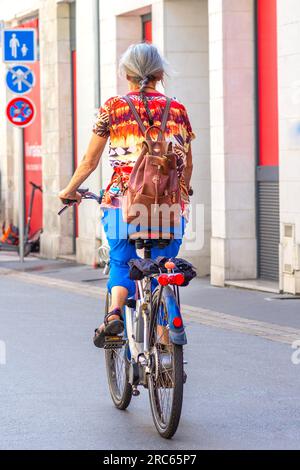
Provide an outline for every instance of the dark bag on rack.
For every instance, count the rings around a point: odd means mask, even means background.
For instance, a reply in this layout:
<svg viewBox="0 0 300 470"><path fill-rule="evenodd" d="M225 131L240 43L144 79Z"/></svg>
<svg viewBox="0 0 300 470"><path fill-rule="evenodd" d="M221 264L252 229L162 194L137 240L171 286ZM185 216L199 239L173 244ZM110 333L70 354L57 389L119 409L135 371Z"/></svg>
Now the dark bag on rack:
<svg viewBox="0 0 300 470"><path fill-rule="evenodd" d="M176 273L180 272L180 273L184 274L185 280L182 286L187 286L192 279L196 276L196 271L193 265L187 261L181 258L169 258L161 256L154 259L132 259L128 262L129 268L130 266L129 276L131 280L142 280L146 276L153 274L166 273L165 263L168 261L174 262L175 266L174 272Z"/></svg>
<svg viewBox="0 0 300 470"><path fill-rule="evenodd" d="M142 280L145 276L153 274L157 274L160 272L158 264L156 260L150 259L132 259L127 263L130 267L129 276L131 280Z"/></svg>

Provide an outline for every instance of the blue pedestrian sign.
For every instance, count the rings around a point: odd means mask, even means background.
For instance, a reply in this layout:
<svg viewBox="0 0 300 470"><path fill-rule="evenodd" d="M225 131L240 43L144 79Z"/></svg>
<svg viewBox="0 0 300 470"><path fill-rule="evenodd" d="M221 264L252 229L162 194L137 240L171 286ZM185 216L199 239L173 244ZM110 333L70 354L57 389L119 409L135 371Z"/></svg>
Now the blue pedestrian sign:
<svg viewBox="0 0 300 470"><path fill-rule="evenodd" d="M24 63L27 62L36 62L36 33L35 29L31 28L21 28L19 29L7 29L3 30L3 62L13 62L15 63L20 62Z"/></svg>
<svg viewBox="0 0 300 470"><path fill-rule="evenodd" d="M23 94L27 92L32 91L31 90L35 83L35 79L34 74L32 70L26 66L20 65L15 65L10 68L7 72L6 77L6 83L8 88L14 93L19 94Z"/></svg>

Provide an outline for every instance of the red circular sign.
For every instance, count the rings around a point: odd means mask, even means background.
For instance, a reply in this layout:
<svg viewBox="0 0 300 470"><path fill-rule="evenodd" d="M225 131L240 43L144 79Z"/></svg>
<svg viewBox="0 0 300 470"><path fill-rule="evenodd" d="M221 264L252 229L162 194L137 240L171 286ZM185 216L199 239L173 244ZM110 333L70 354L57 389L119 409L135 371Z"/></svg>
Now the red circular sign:
<svg viewBox="0 0 300 470"><path fill-rule="evenodd" d="M7 104L6 113L8 120L14 125L18 127L25 127L31 124L34 119L36 114L35 107L33 103L30 99L23 97L14 98Z"/></svg>

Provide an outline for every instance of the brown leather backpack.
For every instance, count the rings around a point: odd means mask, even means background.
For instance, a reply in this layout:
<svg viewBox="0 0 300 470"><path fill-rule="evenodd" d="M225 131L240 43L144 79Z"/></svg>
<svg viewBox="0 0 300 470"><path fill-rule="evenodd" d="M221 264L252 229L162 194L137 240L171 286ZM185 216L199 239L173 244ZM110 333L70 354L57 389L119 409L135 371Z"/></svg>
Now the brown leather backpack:
<svg viewBox="0 0 300 470"><path fill-rule="evenodd" d="M142 150L134 166L129 179L128 186L123 199L123 217L125 222L132 223L138 223L149 228L157 228L161 231L167 232L170 227L179 222L180 218L181 200L179 178L177 172L177 157L173 150L173 143L165 141L164 134L170 109L171 99L168 97L161 121L161 127L153 125L146 129L131 99L127 94L124 98L128 104L139 126L145 137L142 147ZM158 131L158 135L157 140L153 140L151 134L154 130Z"/></svg>

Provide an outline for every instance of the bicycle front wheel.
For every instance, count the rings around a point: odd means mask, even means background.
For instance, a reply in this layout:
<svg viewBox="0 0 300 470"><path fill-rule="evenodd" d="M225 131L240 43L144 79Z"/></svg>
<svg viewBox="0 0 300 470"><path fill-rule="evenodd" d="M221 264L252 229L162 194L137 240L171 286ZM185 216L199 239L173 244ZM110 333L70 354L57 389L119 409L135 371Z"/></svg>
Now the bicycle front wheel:
<svg viewBox="0 0 300 470"><path fill-rule="evenodd" d="M175 434L180 420L183 398L184 373L183 368L183 347L180 345L172 344L170 338L168 330L169 318L167 306L163 296L159 298L159 287L153 292L152 312L156 312L152 322L150 334L151 372L148 376L148 383L149 395L153 419L157 430L162 437L169 439ZM169 291L169 296L174 294ZM167 287L164 289L171 289ZM175 295L174 302L176 302Z"/></svg>
<svg viewBox="0 0 300 470"><path fill-rule="evenodd" d="M128 380L129 369L128 352L128 341L120 348L105 350L106 369L110 393L114 404L119 410L125 410L130 404L132 396L132 387ZM108 311L109 305L109 294L107 294L106 303L106 312Z"/></svg>

